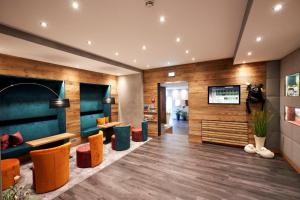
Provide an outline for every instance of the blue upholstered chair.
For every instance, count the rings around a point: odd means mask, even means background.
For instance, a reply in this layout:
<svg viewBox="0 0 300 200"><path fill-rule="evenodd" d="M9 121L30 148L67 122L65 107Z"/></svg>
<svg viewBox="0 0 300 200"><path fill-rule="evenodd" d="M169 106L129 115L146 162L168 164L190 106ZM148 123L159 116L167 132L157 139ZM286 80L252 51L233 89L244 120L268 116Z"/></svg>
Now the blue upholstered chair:
<svg viewBox="0 0 300 200"><path fill-rule="evenodd" d="M142 140L144 141L148 140L148 122L147 121L143 121L142 124Z"/></svg>
<svg viewBox="0 0 300 200"><path fill-rule="evenodd" d="M112 137L112 141L111 139L112 144L112 148L115 150L119 151L126 150L130 148L130 125L126 125L128 126L118 126L114 127L114 131L115 133Z"/></svg>

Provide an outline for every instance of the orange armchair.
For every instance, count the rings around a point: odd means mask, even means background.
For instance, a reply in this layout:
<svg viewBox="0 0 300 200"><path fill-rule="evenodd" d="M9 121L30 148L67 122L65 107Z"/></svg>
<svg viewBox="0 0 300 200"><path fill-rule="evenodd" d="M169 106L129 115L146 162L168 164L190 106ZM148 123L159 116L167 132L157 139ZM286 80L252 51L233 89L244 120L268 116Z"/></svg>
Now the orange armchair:
<svg viewBox="0 0 300 200"><path fill-rule="evenodd" d="M81 146L77 148L76 152L77 166L81 168L95 167L96 166L100 164L103 160L103 132L101 131L99 131L99 133L88 137L89 143Z"/></svg>
<svg viewBox="0 0 300 200"><path fill-rule="evenodd" d="M59 188L68 182L70 170L69 166L69 162L70 150L71 143L67 143L57 147L46 149L31 151L30 155L33 162L33 186L35 189L36 193L43 193L55 190L55 189Z"/></svg>

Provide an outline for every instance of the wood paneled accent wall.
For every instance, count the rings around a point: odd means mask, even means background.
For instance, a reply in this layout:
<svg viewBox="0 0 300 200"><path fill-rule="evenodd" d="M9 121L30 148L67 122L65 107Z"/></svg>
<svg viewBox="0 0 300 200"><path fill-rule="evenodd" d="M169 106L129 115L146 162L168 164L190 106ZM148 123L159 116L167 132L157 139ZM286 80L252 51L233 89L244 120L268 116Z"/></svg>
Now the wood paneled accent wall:
<svg viewBox="0 0 300 200"><path fill-rule="evenodd" d="M245 104L247 96L246 83L248 82L253 84L258 83L266 84L266 68L265 63L256 63L237 65L233 65L233 59L221 59L223 60L218 60L196 63L163 68L153 69L144 71L144 100L145 104L150 104L152 96L157 99L157 83L173 82L178 81L187 81L189 89L188 93L189 103L189 140L195 142L202 142L201 137L201 120L213 120L239 122L248 122L250 119L246 112ZM208 86L216 86L219 85L241 85L241 105L216 105L208 104ZM168 77L168 73L173 71L176 73L176 77ZM250 128L249 128L249 139L251 143L253 139ZM151 126L151 132L157 132L157 128Z"/></svg>
<svg viewBox="0 0 300 200"><path fill-rule="evenodd" d="M80 128L80 88L79 86L80 82L87 83L102 84L107 85L111 85L111 95L116 97L116 104L112 105L112 120L118 120L118 104L117 81L117 77L111 75L93 72L69 67L47 63L16 57L0 54L0 75L9 75L23 77L40 78L44 79L61 80L65 81L65 92L66 98L70 98L70 107L66 109L66 126L67 132L79 134L78 135L79 138Z"/></svg>

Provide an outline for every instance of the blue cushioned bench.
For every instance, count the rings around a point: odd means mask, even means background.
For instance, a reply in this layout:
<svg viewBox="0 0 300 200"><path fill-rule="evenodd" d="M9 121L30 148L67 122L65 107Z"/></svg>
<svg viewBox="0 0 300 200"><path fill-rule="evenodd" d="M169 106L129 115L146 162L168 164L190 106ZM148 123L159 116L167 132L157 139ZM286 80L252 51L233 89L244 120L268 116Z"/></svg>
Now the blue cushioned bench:
<svg viewBox="0 0 300 200"><path fill-rule="evenodd" d="M100 129L97 126L97 124L96 119L99 118L104 117L104 114L103 113L99 114L85 115L81 116L81 137L87 137L94 134L99 132Z"/></svg>

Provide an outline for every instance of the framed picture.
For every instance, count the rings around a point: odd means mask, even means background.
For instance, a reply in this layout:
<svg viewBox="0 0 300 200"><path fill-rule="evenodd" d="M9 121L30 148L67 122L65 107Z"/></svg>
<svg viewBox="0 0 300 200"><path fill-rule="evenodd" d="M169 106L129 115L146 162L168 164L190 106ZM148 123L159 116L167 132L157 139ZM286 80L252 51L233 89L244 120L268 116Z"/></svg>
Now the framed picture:
<svg viewBox="0 0 300 200"><path fill-rule="evenodd" d="M300 73L296 73L291 75L286 76L286 96L299 96L299 79Z"/></svg>

